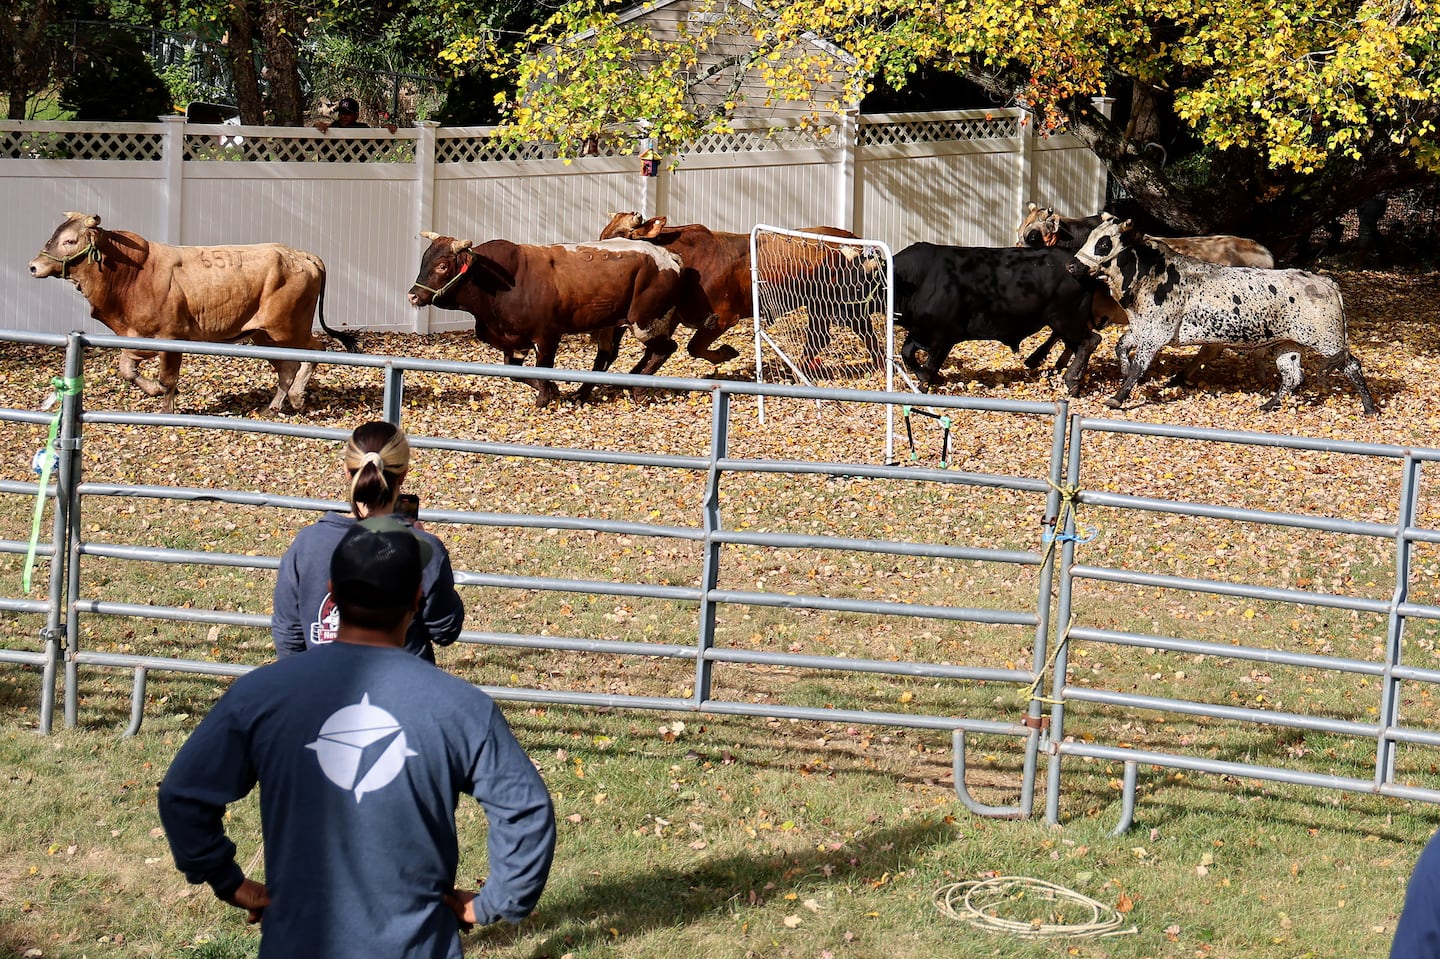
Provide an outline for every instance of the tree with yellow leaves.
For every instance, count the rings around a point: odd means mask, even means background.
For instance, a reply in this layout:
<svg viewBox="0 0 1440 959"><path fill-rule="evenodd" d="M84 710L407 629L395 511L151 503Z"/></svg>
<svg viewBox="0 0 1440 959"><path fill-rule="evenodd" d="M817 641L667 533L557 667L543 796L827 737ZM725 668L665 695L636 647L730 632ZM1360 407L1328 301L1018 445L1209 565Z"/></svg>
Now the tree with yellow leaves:
<svg viewBox="0 0 1440 959"><path fill-rule="evenodd" d="M1440 167L1440 0L820 0L756 9L738 0L690 0L711 15L689 15L667 36L654 33L643 18L626 18L620 0L574 0L507 49L467 37L445 54L458 65L486 60L510 72L516 84L504 130L515 138L554 140L569 149L637 123L668 153L701 133L724 130L737 103L733 96L695 97L696 87L729 77L729 91L739 92L745 78L760 78L772 99L811 101L818 117L884 82L899 87L920 67L954 70L986 88L998 102L1026 106L1044 131L1066 130L1086 142L1143 207L1170 228L1185 232L1241 232L1263 239L1281 249L1374 194L1415 184ZM1093 95L1116 95L1121 106L1112 120L1091 106ZM815 103L817 92L838 80L846 95ZM723 41L739 30L750 39L741 53Z"/></svg>

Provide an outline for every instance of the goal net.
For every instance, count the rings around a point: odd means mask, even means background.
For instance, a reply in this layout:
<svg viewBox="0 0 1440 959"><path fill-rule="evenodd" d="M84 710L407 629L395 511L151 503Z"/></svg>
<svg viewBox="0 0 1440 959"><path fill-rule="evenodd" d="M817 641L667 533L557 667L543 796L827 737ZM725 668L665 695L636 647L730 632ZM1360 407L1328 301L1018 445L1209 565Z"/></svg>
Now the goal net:
<svg viewBox="0 0 1440 959"><path fill-rule="evenodd" d="M879 241L788 230L761 224L752 230L750 242L757 383L786 380L823 388L893 390L895 385L892 258L889 248ZM893 462L893 406L885 405L885 462ZM760 418L764 420L764 396L760 397Z"/></svg>

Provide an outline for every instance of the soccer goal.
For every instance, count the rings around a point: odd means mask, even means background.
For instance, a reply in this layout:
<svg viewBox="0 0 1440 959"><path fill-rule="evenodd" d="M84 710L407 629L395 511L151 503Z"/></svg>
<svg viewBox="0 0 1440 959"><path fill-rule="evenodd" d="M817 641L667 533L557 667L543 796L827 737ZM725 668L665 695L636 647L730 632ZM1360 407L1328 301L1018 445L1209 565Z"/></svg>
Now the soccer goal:
<svg viewBox="0 0 1440 959"><path fill-rule="evenodd" d="M793 380L809 386L893 391L896 371L893 324L893 275L891 251L882 241L842 237L758 225L751 231L750 244L757 384L767 381L766 354L772 359L769 371L772 381ZM893 462L894 407L885 405L885 463ZM759 403L760 419L764 421L764 396Z"/></svg>

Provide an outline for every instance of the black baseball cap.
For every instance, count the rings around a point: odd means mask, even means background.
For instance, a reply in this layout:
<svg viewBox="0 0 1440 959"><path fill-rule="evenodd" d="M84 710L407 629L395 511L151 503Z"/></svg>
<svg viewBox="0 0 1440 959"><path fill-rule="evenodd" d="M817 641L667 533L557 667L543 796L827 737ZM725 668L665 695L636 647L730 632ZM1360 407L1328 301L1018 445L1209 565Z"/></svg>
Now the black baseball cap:
<svg viewBox="0 0 1440 959"><path fill-rule="evenodd" d="M358 521L342 538L333 552L330 567L331 595L337 604L358 606L370 609L410 608L420 587L423 571L433 556L432 547L409 526L395 517L387 515Z"/></svg>
<svg viewBox="0 0 1440 959"><path fill-rule="evenodd" d="M339 100L336 109L338 113L345 113L358 114L359 108L357 101L352 98L347 97Z"/></svg>

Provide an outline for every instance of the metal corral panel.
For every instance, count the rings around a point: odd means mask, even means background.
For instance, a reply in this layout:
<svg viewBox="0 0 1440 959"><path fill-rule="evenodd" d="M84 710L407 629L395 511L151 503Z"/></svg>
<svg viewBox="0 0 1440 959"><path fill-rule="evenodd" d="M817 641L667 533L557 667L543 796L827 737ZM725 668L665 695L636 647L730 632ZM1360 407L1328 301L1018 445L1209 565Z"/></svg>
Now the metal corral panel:
<svg viewBox="0 0 1440 959"><path fill-rule="evenodd" d="M70 283L53 279L39 281L29 275L28 266L69 211L99 214L106 228L128 230L145 235L157 234L163 229L164 183L149 172L156 164L126 161L12 161L21 181L0 181L20 188L3 190L6 228L0 240L5 266L0 272L0 327L35 332L106 332L104 325L90 318L90 307ZM33 176L23 173L26 165L33 166Z"/></svg>

